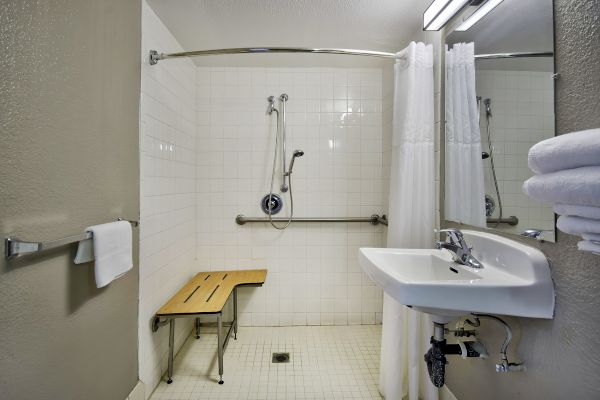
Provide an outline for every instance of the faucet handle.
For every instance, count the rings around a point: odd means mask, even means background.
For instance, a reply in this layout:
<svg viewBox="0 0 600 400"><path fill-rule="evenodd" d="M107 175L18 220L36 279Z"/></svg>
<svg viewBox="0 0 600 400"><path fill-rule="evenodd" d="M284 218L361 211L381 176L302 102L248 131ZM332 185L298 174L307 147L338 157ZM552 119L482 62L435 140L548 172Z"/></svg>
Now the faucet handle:
<svg viewBox="0 0 600 400"><path fill-rule="evenodd" d="M446 229L442 229L438 231L441 232L446 233L447 237L449 237L451 242L455 244L459 244L464 241L464 237L461 231L455 228L450 228Z"/></svg>

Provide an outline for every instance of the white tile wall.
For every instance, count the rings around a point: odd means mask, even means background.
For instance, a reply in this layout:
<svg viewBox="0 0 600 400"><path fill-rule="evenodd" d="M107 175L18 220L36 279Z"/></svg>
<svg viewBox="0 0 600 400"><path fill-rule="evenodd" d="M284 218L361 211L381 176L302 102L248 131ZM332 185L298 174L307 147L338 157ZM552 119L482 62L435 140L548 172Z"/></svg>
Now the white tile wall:
<svg viewBox="0 0 600 400"><path fill-rule="evenodd" d="M166 367L166 358L168 346L168 329L163 328L155 333L151 332L150 325L154 312L190 278L193 272L195 253L195 114L194 106L195 67L190 60L171 60L151 67L145 60L142 66L140 125L141 167L140 268L139 337L139 351L140 379L148 389L145 396L149 397ZM143 1L142 30L142 57L146 60L148 49L168 49L177 50L181 48L147 4ZM190 324L178 319L176 342L179 347L189 332Z"/></svg>
<svg viewBox="0 0 600 400"><path fill-rule="evenodd" d="M554 215L551 206L532 200L522 192L522 183L534 174L527 166L527 157L530 147L541 140L554 136L554 104L553 81L550 72L490 70L477 70L476 83L477 95L492 99L492 112L491 133L494 146L494 160L503 206L503 216L516 215L519 219L519 224L513 227L505 225L498 226L503 230L514 233L521 233L526 229L532 228L549 230L543 234L546 240L554 240ZM484 162L485 171L486 193L496 198L489 159ZM482 105L482 146L485 152L488 144L485 128L485 113Z"/></svg>
<svg viewBox="0 0 600 400"><path fill-rule="evenodd" d="M269 189L275 134L275 114L266 117L267 96L288 93L288 158L292 149L304 149L305 155L296 162L293 175L294 209L295 216L317 217L367 216L381 212L386 201L383 197L382 148L382 75L380 69L266 68L198 68L196 98L198 131L197 144L197 270L214 270L250 268L269 268L266 286L256 289L245 289L240 292L240 324L258 326L371 324L381 321L382 293L362 272L356 260L359 246L381 246L385 228L364 224L294 224L285 231L278 231L265 224L235 225L234 218L240 213L250 216L265 216L259 208L259 200ZM290 200L286 194L283 215L287 215Z"/></svg>

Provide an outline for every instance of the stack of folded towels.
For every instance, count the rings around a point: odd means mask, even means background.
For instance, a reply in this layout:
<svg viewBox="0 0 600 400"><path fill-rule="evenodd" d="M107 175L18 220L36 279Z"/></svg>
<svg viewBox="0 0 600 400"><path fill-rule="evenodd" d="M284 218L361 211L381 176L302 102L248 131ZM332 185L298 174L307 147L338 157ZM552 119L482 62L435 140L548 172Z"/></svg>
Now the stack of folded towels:
<svg viewBox="0 0 600 400"><path fill-rule="evenodd" d="M558 229L566 233L580 236L585 240L578 242L578 248L583 251L587 251L600 254L600 128L561 135L538 143L529 150L528 162L530 169L537 174L526 181L523 186L523 191L529 196L539 201L553 204L555 213L559 215L557 223Z"/></svg>

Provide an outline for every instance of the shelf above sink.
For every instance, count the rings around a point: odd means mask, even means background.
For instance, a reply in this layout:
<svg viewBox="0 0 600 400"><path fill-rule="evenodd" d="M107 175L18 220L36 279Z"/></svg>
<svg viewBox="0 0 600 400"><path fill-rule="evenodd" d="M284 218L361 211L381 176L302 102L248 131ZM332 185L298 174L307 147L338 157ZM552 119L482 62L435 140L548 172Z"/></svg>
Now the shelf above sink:
<svg viewBox="0 0 600 400"><path fill-rule="evenodd" d="M359 252L359 263L368 276L388 294L399 302L420 311L438 316L438 320L450 320L473 312L548 319L553 318L554 306L554 290L548 261L541 251L506 238L490 233L466 230L462 232L468 245L473 247L472 254L483 264L483 268L477 269L452 262L452 255L448 250L423 249L361 248Z"/></svg>

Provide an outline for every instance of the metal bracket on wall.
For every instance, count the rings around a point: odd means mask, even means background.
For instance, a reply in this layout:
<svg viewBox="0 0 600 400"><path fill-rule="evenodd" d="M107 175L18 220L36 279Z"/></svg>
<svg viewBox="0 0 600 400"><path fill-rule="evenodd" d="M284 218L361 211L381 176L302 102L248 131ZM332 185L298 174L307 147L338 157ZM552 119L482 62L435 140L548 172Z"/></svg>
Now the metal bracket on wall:
<svg viewBox="0 0 600 400"><path fill-rule="evenodd" d="M170 319L168 318L163 319L165 320L161 320L161 318L157 316L154 317L152 324L152 332L157 332L160 327L166 325L170 322Z"/></svg>
<svg viewBox="0 0 600 400"><path fill-rule="evenodd" d="M149 55L149 64L152 65L156 65L160 59L159 53L155 50L150 50Z"/></svg>

